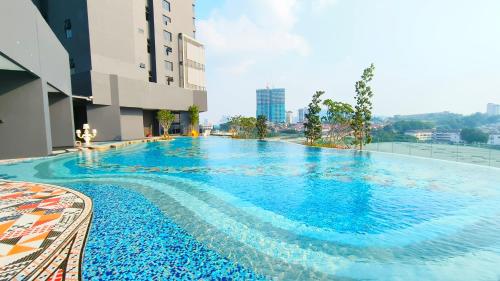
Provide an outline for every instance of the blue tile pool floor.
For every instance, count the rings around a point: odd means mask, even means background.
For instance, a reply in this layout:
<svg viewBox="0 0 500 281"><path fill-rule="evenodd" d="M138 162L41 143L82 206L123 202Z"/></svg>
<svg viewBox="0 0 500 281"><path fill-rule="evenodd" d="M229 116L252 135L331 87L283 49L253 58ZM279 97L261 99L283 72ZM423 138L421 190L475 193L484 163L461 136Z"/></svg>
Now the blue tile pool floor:
<svg viewBox="0 0 500 281"><path fill-rule="evenodd" d="M71 188L84 193L93 199L94 207L94 217L84 256L83 280L263 280L264 278L219 255L198 242L168 218L153 204L137 192L112 185L101 185L97 189L95 184L80 184L71 184ZM98 256L92 253L100 253Z"/></svg>

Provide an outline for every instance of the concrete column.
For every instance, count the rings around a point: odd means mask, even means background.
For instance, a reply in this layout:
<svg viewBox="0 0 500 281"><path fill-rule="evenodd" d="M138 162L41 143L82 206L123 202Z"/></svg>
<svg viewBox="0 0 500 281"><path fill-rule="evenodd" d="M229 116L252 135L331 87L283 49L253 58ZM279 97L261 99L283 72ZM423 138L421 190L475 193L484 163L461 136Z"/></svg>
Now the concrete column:
<svg viewBox="0 0 500 281"><path fill-rule="evenodd" d="M0 88L0 128L0 159L46 156L52 153L52 147L49 108L46 83L40 79L34 79L30 81L24 81L19 85L14 86L7 89Z"/></svg>
<svg viewBox="0 0 500 281"><path fill-rule="evenodd" d="M180 126L181 134L184 135L190 135L189 126L190 126L190 122L189 113L187 112L180 112Z"/></svg>
<svg viewBox="0 0 500 281"><path fill-rule="evenodd" d="M122 140L132 140L141 139L145 137L144 132L144 127L143 110L135 108L121 108L120 111L121 126L121 130Z"/></svg>
<svg viewBox="0 0 500 281"><path fill-rule="evenodd" d="M95 141L113 141L122 140L121 122L118 89L118 79L116 75L110 75L110 82L111 105L87 105L87 117L90 127L98 130L98 134Z"/></svg>
<svg viewBox="0 0 500 281"><path fill-rule="evenodd" d="M97 129L98 133L95 141L110 141L121 140L121 131L120 114L120 110L119 106L87 105L87 118L91 129Z"/></svg>
<svg viewBox="0 0 500 281"><path fill-rule="evenodd" d="M52 144L53 147L73 147L75 140L75 131L73 121L73 113L72 98L64 94L60 93L49 92L49 99L50 123L51 128Z"/></svg>

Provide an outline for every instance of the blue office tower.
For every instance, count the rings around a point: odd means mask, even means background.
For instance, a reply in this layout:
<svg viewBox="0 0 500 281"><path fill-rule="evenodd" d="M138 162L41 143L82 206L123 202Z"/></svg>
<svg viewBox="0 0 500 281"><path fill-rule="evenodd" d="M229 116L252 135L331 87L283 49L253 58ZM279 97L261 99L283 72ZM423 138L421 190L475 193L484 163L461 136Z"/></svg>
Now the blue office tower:
<svg viewBox="0 0 500 281"><path fill-rule="evenodd" d="M260 89L256 91L257 101L257 109L256 116L265 115L269 122L276 123L285 123L286 116L285 109L285 88L271 89L267 88L265 89Z"/></svg>

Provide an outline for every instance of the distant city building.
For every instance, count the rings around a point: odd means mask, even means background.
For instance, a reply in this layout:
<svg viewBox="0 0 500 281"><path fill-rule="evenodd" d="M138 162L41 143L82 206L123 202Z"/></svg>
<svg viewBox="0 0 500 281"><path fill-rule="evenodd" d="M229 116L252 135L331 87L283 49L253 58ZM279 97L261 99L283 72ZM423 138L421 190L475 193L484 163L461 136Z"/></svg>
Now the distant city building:
<svg viewBox="0 0 500 281"><path fill-rule="evenodd" d="M308 111L307 108L300 108L298 111L298 121L299 123L303 123L305 120L305 113L306 115Z"/></svg>
<svg viewBox="0 0 500 281"><path fill-rule="evenodd" d="M293 122L293 112L291 111L287 111L286 114L286 123L288 124L292 124Z"/></svg>
<svg viewBox="0 0 500 281"><path fill-rule="evenodd" d="M267 120L272 123L285 123L286 119L285 106L285 89L281 88L273 89L268 88L264 89L259 89L256 91L257 111L256 113L257 117L261 115L266 116Z"/></svg>
<svg viewBox="0 0 500 281"><path fill-rule="evenodd" d="M437 131L432 134L432 139L434 142L453 143L457 143L461 142L460 133L460 131L451 131L445 132L441 131Z"/></svg>
<svg viewBox="0 0 500 281"><path fill-rule="evenodd" d="M488 144L491 145L500 145L500 134L493 134L489 136Z"/></svg>
<svg viewBox="0 0 500 281"><path fill-rule="evenodd" d="M500 104L488 103L487 106L487 115L492 116L500 115Z"/></svg>
<svg viewBox="0 0 500 281"><path fill-rule="evenodd" d="M433 137L434 132L431 130L413 130L405 133L405 135L411 136L416 138L420 141L430 141L434 138Z"/></svg>
<svg viewBox="0 0 500 281"><path fill-rule="evenodd" d="M200 125L200 129L203 133L204 132L208 130L211 130L215 127L211 124L205 124L207 125L203 124L205 125Z"/></svg>

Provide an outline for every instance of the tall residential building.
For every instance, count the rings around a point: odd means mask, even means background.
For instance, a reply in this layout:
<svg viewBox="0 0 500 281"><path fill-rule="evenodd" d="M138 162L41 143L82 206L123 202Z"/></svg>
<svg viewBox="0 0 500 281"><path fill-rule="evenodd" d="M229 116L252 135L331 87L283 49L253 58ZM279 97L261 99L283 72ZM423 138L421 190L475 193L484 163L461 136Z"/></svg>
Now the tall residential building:
<svg viewBox="0 0 500 281"><path fill-rule="evenodd" d="M33 0L56 35L68 52L74 100L75 127L80 128L84 122L99 131L96 141L136 139L160 134L160 127L155 117L158 110L165 109L173 111L176 116L170 133L186 133L189 121L187 110L190 106L197 105L202 113L207 110L207 94L205 86L205 70L204 45L195 39L195 4L193 0L109 0L103 1L73 0L69 1L57 0Z"/></svg>
<svg viewBox="0 0 500 281"><path fill-rule="evenodd" d="M281 88L273 89L268 88L264 89L260 89L256 91L257 111L256 116L265 115L268 121L274 123L285 123L286 119L285 106L285 89Z"/></svg>
<svg viewBox="0 0 500 281"><path fill-rule="evenodd" d="M286 111L286 124L292 124L293 122L293 111Z"/></svg>
<svg viewBox="0 0 500 281"><path fill-rule="evenodd" d="M492 116L500 115L500 104L488 103L487 106L487 115Z"/></svg>
<svg viewBox="0 0 500 281"><path fill-rule="evenodd" d="M303 123L305 120L305 114L307 114L308 110L307 108L302 108L298 109L298 121L299 123Z"/></svg>
<svg viewBox="0 0 500 281"><path fill-rule="evenodd" d="M74 135L69 58L68 54L33 3L28 0L5 0L0 2L0 159L42 156L50 155L55 147L64 147L73 146L75 140Z"/></svg>

